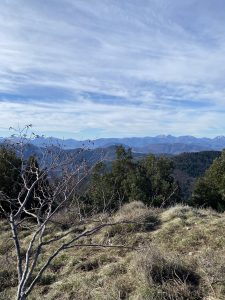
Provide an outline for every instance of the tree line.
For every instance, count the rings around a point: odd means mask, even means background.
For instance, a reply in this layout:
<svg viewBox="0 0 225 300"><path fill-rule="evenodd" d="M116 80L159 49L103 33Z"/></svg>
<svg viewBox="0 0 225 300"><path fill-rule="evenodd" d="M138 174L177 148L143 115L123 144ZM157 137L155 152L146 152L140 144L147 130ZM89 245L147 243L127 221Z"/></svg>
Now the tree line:
<svg viewBox="0 0 225 300"><path fill-rule="evenodd" d="M183 154L181 158L177 158L157 157L151 154L139 160L134 160L131 149L126 150L123 146L116 147L116 158L110 167L105 163L101 162L96 165L93 171L89 185L84 199L90 204L94 204L99 210L106 209L117 209L121 204L135 200L139 200L149 206L162 207L167 207L178 203L182 203L198 207L206 208L210 207L218 211L225 211L225 149L222 153L216 151L201 153L194 153L194 155L187 154ZM179 181L174 175L174 171L177 166L178 162L183 169L188 171L195 179L190 196L184 198ZM190 157L194 158L192 162ZM187 163L184 161L187 157Z"/></svg>
<svg viewBox="0 0 225 300"><path fill-rule="evenodd" d="M86 185L85 191L74 193L74 197L79 196L86 211L100 211L105 210L109 211L118 209L123 204L132 201L138 200L150 206L161 207L165 207L170 206L176 203L184 202L190 205L201 207L211 207L219 211L225 210L225 151L215 159L210 158L215 154L206 153L207 162L209 165L209 158L213 161L204 174L196 180L191 197L187 199L183 199L180 186L178 182L174 177L174 172L176 159L171 159L163 156L159 157L150 154L145 157L138 160L133 158L131 149L126 149L122 146L116 146L116 159L110 164L103 161L97 163L94 167ZM19 193L23 194L23 181L21 175L18 170L21 162L15 151L3 146L0 149L0 191L12 199L16 199ZM51 185L45 175L37 187L31 192L27 205L28 209L37 206L37 199L43 198L41 193L51 193ZM36 156L30 156L26 165L25 176L27 176L27 181L30 186L35 179L35 172L40 173L44 171L40 169ZM7 210L7 203L1 202L1 207ZM202 158L198 156L198 160L201 158L201 168L203 168ZM185 168L185 162L182 161L182 167ZM10 205L16 207L16 203Z"/></svg>

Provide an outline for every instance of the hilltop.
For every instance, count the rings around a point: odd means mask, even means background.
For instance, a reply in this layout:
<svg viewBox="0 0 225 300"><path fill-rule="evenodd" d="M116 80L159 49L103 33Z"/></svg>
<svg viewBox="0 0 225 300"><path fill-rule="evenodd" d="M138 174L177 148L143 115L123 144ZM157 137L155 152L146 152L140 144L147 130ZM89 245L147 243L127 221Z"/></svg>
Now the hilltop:
<svg viewBox="0 0 225 300"><path fill-rule="evenodd" d="M101 243L109 246L118 245L128 246L130 249L124 248L77 247L64 252L54 260L50 268L45 274L29 298L31 300L49 299L48 300L93 299L132 299L165 300L169 299L180 300L192 300L204 299L216 300L225 298L224 284L225 280L224 268L225 242L224 232L225 228L225 215L210 210L198 209L180 205L166 209L159 209L147 208L140 202L133 202L122 207L118 212L111 215L97 215L87 221L86 225L78 224L71 213L62 213L55 218L55 223L50 225L49 230L56 235L64 231L65 233L72 229L77 231L93 227L97 220L118 221L130 220L137 223L129 224L119 224L103 230L93 237L91 243ZM0 299L8 300L13 298L16 283L14 262L11 258L13 254L11 247L11 241L7 239L9 235L8 227L5 222L1 220L0 227L0 260L2 268L0 274ZM24 228L23 236L25 245L30 236ZM53 249L49 246L46 250L44 256ZM89 240L83 240L82 243L89 243Z"/></svg>

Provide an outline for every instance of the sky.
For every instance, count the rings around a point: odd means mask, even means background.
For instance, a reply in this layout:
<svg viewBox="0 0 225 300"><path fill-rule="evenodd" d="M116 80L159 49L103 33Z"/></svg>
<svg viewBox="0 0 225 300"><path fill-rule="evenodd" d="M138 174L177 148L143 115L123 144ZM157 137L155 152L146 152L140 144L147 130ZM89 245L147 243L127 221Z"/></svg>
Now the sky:
<svg viewBox="0 0 225 300"><path fill-rule="evenodd" d="M33 129L36 133L51 136L80 139L108 137L152 136L161 134L205 136L212 137L225 134L225 0L65 0L0 0L0 136L9 136L9 127L22 127L27 124L33 124Z"/></svg>

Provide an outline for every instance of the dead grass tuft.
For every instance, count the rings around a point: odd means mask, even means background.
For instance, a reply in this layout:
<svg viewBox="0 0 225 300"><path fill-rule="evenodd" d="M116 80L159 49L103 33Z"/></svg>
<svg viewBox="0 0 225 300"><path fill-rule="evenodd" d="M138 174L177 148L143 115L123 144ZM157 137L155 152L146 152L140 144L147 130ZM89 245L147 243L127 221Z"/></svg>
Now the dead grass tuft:
<svg viewBox="0 0 225 300"><path fill-rule="evenodd" d="M146 250L141 254L138 255L137 264L139 271L143 274L147 284L149 287L153 287L158 296L154 299L173 300L189 300L193 299L198 300L203 299L202 296L200 286L200 277L198 273L193 269L193 266L190 266L174 254L164 252L155 246L151 246L150 248Z"/></svg>

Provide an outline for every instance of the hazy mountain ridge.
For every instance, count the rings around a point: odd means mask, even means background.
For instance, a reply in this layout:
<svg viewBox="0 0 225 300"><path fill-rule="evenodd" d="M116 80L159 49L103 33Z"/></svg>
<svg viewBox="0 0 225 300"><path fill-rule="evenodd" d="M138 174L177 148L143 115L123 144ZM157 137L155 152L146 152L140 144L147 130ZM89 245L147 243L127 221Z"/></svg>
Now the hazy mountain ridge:
<svg viewBox="0 0 225 300"><path fill-rule="evenodd" d="M140 137L118 138L102 138L94 140L87 140L81 141L73 139L62 139L51 137L41 137L34 139L29 142L38 147L55 146L59 146L66 150L70 150L80 148L88 149L107 148L111 146L122 145L126 147L131 147L134 152L142 153L165 154L170 154L174 155L186 152L213 151L211 150L221 151L225 146L225 136L220 136L213 138L199 138L192 136L181 136L177 137L170 135L159 135L154 137ZM11 141L11 140L15 141L15 138L0 138L0 142L4 142L7 140Z"/></svg>
<svg viewBox="0 0 225 300"><path fill-rule="evenodd" d="M192 136L181 136L177 137L170 135L159 135L154 137L140 137L118 138L102 138L94 140L87 140L81 141L73 139L62 139L51 137L43 138L45 137L40 137L30 141L33 145L38 147L51 146L60 146L66 150L81 148L93 149L100 148L106 148L117 145L121 144L127 147L131 147L134 152L144 153L148 153L150 152L156 154L160 153L171 154L177 154L185 152L196 152L200 151L221 150L225 147L225 136L220 136L213 138L199 138ZM0 138L0 142L4 142L8 138ZM15 138L10 138L8 140L11 140Z"/></svg>

